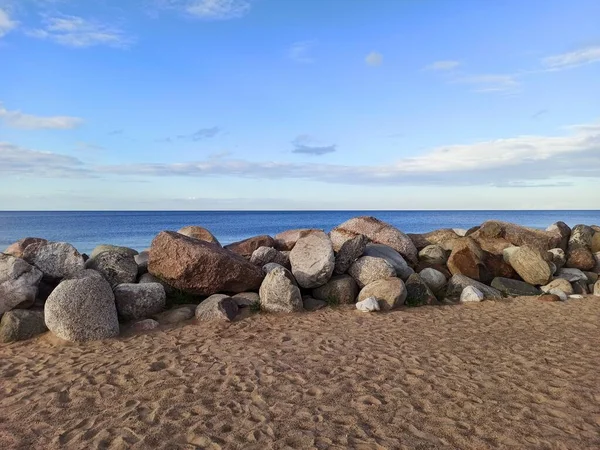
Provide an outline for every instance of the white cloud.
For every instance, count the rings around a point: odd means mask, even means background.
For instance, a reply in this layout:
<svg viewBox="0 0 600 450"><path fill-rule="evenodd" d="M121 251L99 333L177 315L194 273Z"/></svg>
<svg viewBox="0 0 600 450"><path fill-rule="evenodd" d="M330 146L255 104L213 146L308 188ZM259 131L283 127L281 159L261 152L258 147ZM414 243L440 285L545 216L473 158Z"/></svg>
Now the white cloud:
<svg viewBox="0 0 600 450"><path fill-rule="evenodd" d="M28 149L5 142L0 142L0 174L14 176L53 177L60 178L67 177L71 178L73 177L92 176L87 169L83 168L83 163L76 158L69 156L59 154Z"/></svg>
<svg viewBox="0 0 600 450"><path fill-rule="evenodd" d="M543 59L542 62L544 66L551 70L560 70L572 68L579 66L596 62L600 62L600 46L593 47L589 47L558 55L550 56Z"/></svg>
<svg viewBox="0 0 600 450"><path fill-rule="evenodd" d="M448 60L445 60L441 61L437 61L425 67L426 70L441 71L449 71L455 69L460 65L460 61Z"/></svg>
<svg viewBox="0 0 600 450"><path fill-rule="evenodd" d="M82 119L76 117L64 116L58 116L42 117L23 113L19 111L9 111L0 104L0 119L3 120L6 125L13 128L28 129L70 129L75 128L83 123Z"/></svg>
<svg viewBox="0 0 600 450"><path fill-rule="evenodd" d="M78 16L62 15L45 17L43 28L34 29L27 32L29 36L41 39L47 39L62 45L78 48L89 47L99 45L103 45L120 48L125 48L133 43L133 39L126 35L124 31L112 25L104 24L96 21L88 20Z"/></svg>
<svg viewBox="0 0 600 450"><path fill-rule="evenodd" d="M305 41L300 41L292 44L288 50L288 57L295 62L300 63L309 64L315 62L315 59L310 54L317 42L313 40L307 40Z"/></svg>
<svg viewBox="0 0 600 450"><path fill-rule="evenodd" d="M493 92L508 92L515 91L519 88L520 84L516 75L507 75L488 74L484 75L474 75L458 78L453 82L468 84L474 87L473 88L474 92L484 93Z"/></svg>
<svg viewBox="0 0 600 450"><path fill-rule="evenodd" d="M10 18L7 11L0 8L0 38L2 37L17 27L18 23Z"/></svg>
<svg viewBox="0 0 600 450"><path fill-rule="evenodd" d="M372 50L365 58L365 63L370 66L380 66L383 62L383 55L380 53L373 51Z"/></svg>
<svg viewBox="0 0 600 450"><path fill-rule="evenodd" d="M207 20L227 20L240 18L244 16L250 11L251 5L250 0L159 0L159 7L178 10L196 18Z"/></svg>

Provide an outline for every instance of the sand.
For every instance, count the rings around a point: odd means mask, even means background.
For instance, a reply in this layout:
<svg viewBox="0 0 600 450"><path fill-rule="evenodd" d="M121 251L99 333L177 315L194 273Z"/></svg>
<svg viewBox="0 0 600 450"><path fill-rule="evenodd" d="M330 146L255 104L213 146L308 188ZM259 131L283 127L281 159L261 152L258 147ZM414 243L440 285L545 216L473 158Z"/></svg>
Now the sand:
<svg viewBox="0 0 600 450"><path fill-rule="evenodd" d="M4 449L101 448L245 448L470 449L503 448L583 449L600 448L600 298L589 297L564 303L544 303L531 298L466 305L404 309L384 314L367 314L344 308L281 316L259 314L231 324L186 324L103 342L66 344L46 333L35 340L0 346L0 447Z"/></svg>

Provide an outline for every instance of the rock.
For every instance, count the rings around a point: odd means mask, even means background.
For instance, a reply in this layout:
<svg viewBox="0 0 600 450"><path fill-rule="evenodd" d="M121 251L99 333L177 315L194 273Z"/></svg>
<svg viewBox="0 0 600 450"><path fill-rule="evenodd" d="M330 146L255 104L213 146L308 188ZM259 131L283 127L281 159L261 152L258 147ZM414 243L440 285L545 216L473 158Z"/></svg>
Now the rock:
<svg viewBox="0 0 600 450"><path fill-rule="evenodd" d="M65 277L64 280L71 279L78 279L87 278L92 277L90 278L104 279L104 278L101 273L97 271L92 269L84 269L72 274Z"/></svg>
<svg viewBox="0 0 600 450"><path fill-rule="evenodd" d="M521 247L510 256L509 263L524 281L532 285L544 285L548 283L552 276L552 271L548 262L545 258L547 258L547 251L544 255L541 250L526 246Z"/></svg>
<svg viewBox="0 0 600 450"><path fill-rule="evenodd" d="M532 296L541 294L542 291L535 287L522 281L507 278L497 277L492 280L491 286L499 291L506 296Z"/></svg>
<svg viewBox="0 0 600 450"><path fill-rule="evenodd" d="M417 306L438 304L438 302L436 297L432 291L416 272L410 276L405 283L407 294L405 304L409 306Z"/></svg>
<svg viewBox="0 0 600 450"><path fill-rule="evenodd" d="M566 255L564 251L560 248L557 248L549 250L549 252L551 256L551 260L555 265L557 269L557 270L561 268L565 265L566 261Z"/></svg>
<svg viewBox="0 0 600 450"><path fill-rule="evenodd" d="M457 228L453 228L452 231L460 237L464 237L468 235L467 234L468 230L466 229Z"/></svg>
<svg viewBox="0 0 600 450"><path fill-rule="evenodd" d="M516 246L520 247L525 246L543 251L553 248L559 247L562 236L556 232L545 231L526 227L510 223L492 220L484 222L477 231L469 235L472 238L478 243L482 250L497 255L502 255L503 250L510 246Z"/></svg>
<svg viewBox="0 0 600 450"><path fill-rule="evenodd" d="M150 249L149 272L175 288L191 294L204 295L209 295L220 292L227 292L236 293L254 290L259 288L263 278L262 270L242 257L217 245L192 238L174 232L164 231L158 234L153 241Z"/></svg>
<svg viewBox="0 0 600 450"><path fill-rule="evenodd" d="M254 292L242 292L244 293L239 293L232 296L234 300L239 308L246 307L250 307L260 303L260 297L258 293Z"/></svg>
<svg viewBox="0 0 600 450"><path fill-rule="evenodd" d="M588 285L589 284L594 284L599 278L599 274L592 272L587 271L583 273L586 276Z"/></svg>
<svg viewBox="0 0 600 450"><path fill-rule="evenodd" d="M22 258L26 248L30 245L35 244L44 244L49 242L45 239L33 237L27 237L16 242L10 245L3 253L9 255L20 258Z"/></svg>
<svg viewBox="0 0 600 450"><path fill-rule="evenodd" d="M446 251L441 246L434 244L425 247L418 253L419 260L431 264L446 264L448 257Z"/></svg>
<svg viewBox="0 0 600 450"><path fill-rule="evenodd" d="M287 230L278 234L274 238L275 244L275 248L281 251L291 251L299 239L312 233L319 233L324 231L320 229L294 229L292 230Z"/></svg>
<svg viewBox="0 0 600 450"><path fill-rule="evenodd" d="M155 329L161 325L156 320L150 319L144 319L131 324L130 329L131 330L136 332L149 331Z"/></svg>
<svg viewBox="0 0 600 450"><path fill-rule="evenodd" d="M198 226L185 226L178 231L178 233L186 236L206 242L212 243L221 246L220 242L218 240L210 231L205 228Z"/></svg>
<svg viewBox="0 0 600 450"><path fill-rule="evenodd" d="M33 306L39 306L43 308L43 304L58 284L53 282L48 282L41 280L38 285L38 289L36 299ZM23 304L22 307L25 308L27 304Z"/></svg>
<svg viewBox="0 0 600 450"><path fill-rule="evenodd" d="M81 270L85 267L82 255L71 245L67 243L57 242L39 242L27 246L23 254L23 259L38 268L43 274L45 280L50 281L57 281Z"/></svg>
<svg viewBox="0 0 600 450"><path fill-rule="evenodd" d="M317 288L313 289L312 294L314 298L321 300L333 305L344 304L354 304L358 295L359 289L354 279L350 276L345 274L332 277L327 283Z"/></svg>
<svg viewBox="0 0 600 450"><path fill-rule="evenodd" d="M499 277L515 279L519 277L511 265L504 261L502 256L492 254L484 251L483 254L484 258L483 259L484 270L482 270L480 282L481 281L489 284L495 277Z"/></svg>
<svg viewBox="0 0 600 450"><path fill-rule="evenodd" d="M563 222L559 221L549 226L546 231L555 236L559 237L559 244L557 247L563 249L561 250L566 250L571 233L571 229L568 225Z"/></svg>
<svg viewBox="0 0 600 450"><path fill-rule="evenodd" d="M291 271L299 285L304 288L314 288L323 285L331 278L335 264L335 260L334 253L331 242L326 234L322 232L320 233L312 233L299 239L290 254Z"/></svg>
<svg viewBox="0 0 600 450"><path fill-rule="evenodd" d="M138 282L139 284L152 283L160 283L163 287L167 296L174 294L177 290L164 281L157 277L149 273L145 273L139 278Z"/></svg>
<svg viewBox="0 0 600 450"><path fill-rule="evenodd" d="M122 253L129 256L134 256L139 254L136 250L126 247L107 244L100 244L94 248L89 257L91 259L95 258L95 257L104 252L113 252Z"/></svg>
<svg viewBox="0 0 600 450"><path fill-rule="evenodd" d="M561 297L561 296L550 293L546 293L548 294L543 294L537 297L538 301L549 302L566 301L566 295L564 299L564 301ZM564 297L565 294L561 292L561 293Z"/></svg>
<svg viewBox="0 0 600 450"><path fill-rule="evenodd" d="M569 295L568 298L573 299L582 299L583 297L583 295L579 294L572 294L574 295Z"/></svg>
<svg viewBox="0 0 600 450"><path fill-rule="evenodd" d="M143 251L137 255L134 255L134 259L138 267L138 276L140 276L147 272L148 270L149 252L147 251Z"/></svg>
<svg viewBox="0 0 600 450"><path fill-rule="evenodd" d="M360 302L372 297L376 298L379 302L381 309L386 310L394 309L404 304L407 297L407 290L403 281L396 277L391 277L389 278L379 279L365 286L360 292L358 296L358 301Z"/></svg>
<svg viewBox="0 0 600 450"><path fill-rule="evenodd" d="M485 298L484 294L475 286L466 286L462 291L460 295L460 302L462 303L479 302L484 300Z"/></svg>
<svg viewBox="0 0 600 450"><path fill-rule="evenodd" d="M594 272L598 274L600 274L600 252L596 252L598 253L594 253L595 265L593 269L590 269Z"/></svg>
<svg viewBox="0 0 600 450"><path fill-rule="evenodd" d="M483 262L484 256L483 252L477 243L469 237L465 237L455 242L453 249L448 259L447 264L448 268L453 275L464 275L478 281L482 281L482 276L485 271L485 267Z"/></svg>
<svg viewBox="0 0 600 450"><path fill-rule="evenodd" d="M409 237L415 245L418 250L420 250L430 245L437 245L441 247L445 250L452 250L453 245L453 241L461 237L461 236L452 229L441 229L422 234L408 234Z"/></svg>
<svg viewBox="0 0 600 450"><path fill-rule="evenodd" d="M446 276L438 270L431 268L426 268L419 272L420 277L423 281L431 289L434 294L439 295L443 292L445 286L447 281Z"/></svg>
<svg viewBox="0 0 600 450"><path fill-rule="evenodd" d="M587 278L585 274L581 270L572 268L564 268L558 270L554 278L559 278L564 279L572 283L581 280L586 280Z"/></svg>
<svg viewBox="0 0 600 450"><path fill-rule="evenodd" d="M266 247L262 246L264 247L260 247L253 252L250 258L251 263L261 267L269 263L275 263L288 268L290 267L290 262L289 258L281 252L271 247Z"/></svg>
<svg viewBox="0 0 600 450"><path fill-rule="evenodd" d="M114 293L118 314L125 320L137 320L149 317L160 312L165 308L166 300L166 295L163 286L159 283L148 283L140 284L124 283L114 287Z"/></svg>
<svg viewBox="0 0 600 450"><path fill-rule="evenodd" d="M5 343L26 340L47 331L47 328L44 321L44 315L43 311L19 309L15 309L5 312L2 316L0 323L0 342Z"/></svg>
<svg viewBox="0 0 600 450"><path fill-rule="evenodd" d="M560 300L561 301L567 301L568 297L569 294L559 289L552 289L546 293L557 296Z"/></svg>
<svg viewBox="0 0 600 450"><path fill-rule="evenodd" d="M600 252L600 231L595 231L591 242L590 249L592 253L596 253Z"/></svg>
<svg viewBox="0 0 600 450"><path fill-rule="evenodd" d="M365 312L372 312L379 311L380 307L378 302L376 298L372 297L369 297L365 299L356 303L356 307L358 311Z"/></svg>
<svg viewBox="0 0 600 450"><path fill-rule="evenodd" d="M541 287L541 291L544 293L552 293L551 291L555 290L559 290L563 292L568 295L573 293L573 288L571 284L568 280L561 278L556 278L549 283Z"/></svg>
<svg viewBox="0 0 600 450"><path fill-rule="evenodd" d="M105 251L100 253L86 262L86 268L95 270L101 274L113 287L123 283L133 283L137 280L138 266L135 261L134 256L125 252L113 251Z"/></svg>
<svg viewBox="0 0 600 450"><path fill-rule="evenodd" d="M307 295L303 296L302 295L303 306L305 310L311 311L315 311L323 308L327 306L327 304L325 301L319 300Z"/></svg>
<svg viewBox="0 0 600 450"><path fill-rule="evenodd" d="M403 256L409 263L414 264L418 263L417 253L417 249L409 237L396 228L389 224L373 217L365 216L361 216L349 220L336 227L329 233L335 250L339 249L344 242L360 234L365 235L372 243L388 245Z"/></svg>
<svg viewBox="0 0 600 450"><path fill-rule="evenodd" d="M250 258L253 252L260 247L275 247L275 243L274 239L270 236L266 235L262 235L253 237L227 245L224 248L228 250L246 258Z"/></svg>
<svg viewBox="0 0 600 450"><path fill-rule="evenodd" d="M569 268L576 268L582 270L591 270L595 265L595 259L591 249L592 242L595 232L591 227L584 225L576 225L572 230L568 244L568 248L566 254L567 258L565 266Z"/></svg>
<svg viewBox="0 0 600 450"><path fill-rule="evenodd" d="M465 287L472 286L476 288L484 295L484 299L489 300L498 300L502 299L502 294L496 289L462 275L453 275L448 282L446 292L446 297L450 299L458 299Z"/></svg>
<svg viewBox="0 0 600 450"><path fill-rule="evenodd" d="M6 254L0 253L0 315L17 307L26 308L34 304L38 291L38 286L42 277L42 272L22 259Z"/></svg>
<svg viewBox="0 0 600 450"><path fill-rule="evenodd" d="M446 265L419 263L415 268L415 272L419 273L426 269L432 269L437 271L441 273L445 276L446 280L452 277L452 275L448 269Z"/></svg>
<svg viewBox="0 0 600 450"><path fill-rule="evenodd" d="M580 294L585 295L590 293L588 287L587 282L583 280L579 280L572 283L573 289L574 294Z"/></svg>
<svg viewBox="0 0 600 450"><path fill-rule="evenodd" d="M600 280L594 284L593 295L596 296L600 296Z"/></svg>
<svg viewBox="0 0 600 450"><path fill-rule="evenodd" d="M238 312L238 307L235 301L229 296L221 294L213 294L199 304L195 311L195 316L197 320L202 321L222 320L227 321L232 321L236 316Z"/></svg>
<svg viewBox="0 0 600 450"><path fill-rule="evenodd" d="M303 304L300 290L288 276L284 268L279 268L275 268L268 273L261 285L259 292L261 309L267 312L272 312L276 313L280 312L287 313L303 310Z"/></svg>
<svg viewBox="0 0 600 450"><path fill-rule="evenodd" d="M334 273L338 274L342 274L346 273L350 266L362 255L365 250L368 240L364 235L356 235L355 237L344 242L335 256L335 264Z"/></svg>
<svg viewBox="0 0 600 450"><path fill-rule="evenodd" d="M507 263L509 263L511 256L518 251L520 247L515 246L511 246L504 249L502 254L503 256L503 260Z"/></svg>
<svg viewBox="0 0 600 450"><path fill-rule="evenodd" d="M396 276L396 271L390 263L386 259L369 256L363 256L354 262L348 271L348 273L357 283L360 288L361 288L377 280Z"/></svg>
<svg viewBox="0 0 600 450"><path fill-rule="evenodd" d="M396 276L397 276L404 280L408 278L414 271L407 263L403 257L396 250L386 245L369 243L365 248L362 256L368 256L382 258L392 265L396 272Z"/></svg>
<svg viewBox="0 0 600 450"><path fill-rule="evenodd" d="M284 268L285 270L289 270L283 266L280 264L279 264L272 262L273 263L268 263L263 266L262 269L262 270L265 275L269 273L271 271L276 268Z"/></svg>
<svg viewBox="0 0 600 450"><path fill-rule="evenodd" d="M71 341L84 341L105 339L119 335L119 326L115 299L110 284L103 279L88 277L80 279L65 280L59 284L46 301L44 311L46 324L49 330L60 338Z"/></svg>
<svg viewBox="0 0 600 450"><path fill-rule="evenodd" d="M188 320L194 317L197 305L181 305L175 308L159 313L152 317L162 325L169 325L177 323Z"/></svg>

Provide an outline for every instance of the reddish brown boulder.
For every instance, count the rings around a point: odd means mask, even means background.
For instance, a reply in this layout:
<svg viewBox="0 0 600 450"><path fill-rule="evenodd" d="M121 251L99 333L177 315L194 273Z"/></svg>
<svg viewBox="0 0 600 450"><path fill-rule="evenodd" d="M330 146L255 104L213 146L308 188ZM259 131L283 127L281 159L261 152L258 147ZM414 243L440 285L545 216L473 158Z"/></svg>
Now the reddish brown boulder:
<svg viewBox="0 0 600 450"><path fill-rule="evenodd" d="M186 236L208 242L213 243L220 245L218 239L208 230L202 227L198 226L185 226L177 232Z"/></svg>
<svg viewBox="0 0 600 450"><path fill-rule="evenodd" d="M595 267L595 259L591 250L595 231L593 228L585 225L576 225L573 229L568 244L568 248L566 254L567 258L565 266L569 268L576 268L582 270L589 270Z"/></svg>
<svg viewBox="0 0 600 450"><path fill-rule="evenodd" d="M453 275L464 275L474 280L481 281L481 277L482 271L485 271L484 260L484 253L476 242L469 237L460 239L456 242L447 263L448 268Z"/></svg>
<svg viewBox="0 0 600 450"><path fill-rule="evenodd" d="M192 294L203 295L210 295L220 292L226 292L235 293L258 290L264 277L262 270L242 257L215 244L206 242L185 236L175 232L163 231L155 237L150 248L148 269L151 274L163 280L173 287Z"/></svg>
<svg viewBox="0 0 600 450"><path fill-rule="evenodd" d="M275 246L276 249L282 251L291 251L299 239L312 233L324 231L320 229L293 229L291 230L287 230L278 234L274 236Z"/></svg>
<svg viewBox="0 0 600 450"><path fill-rule="evenodd" d="M453 229L439 229L427 233L419 234L407 234L418 250L420 250L430 245L439 245L446 250L452 250L453 242L455 240L461 238Z"/></svg>
<svg viewBox="0 0 600 450"><path fill-rule="evenodd" d="M556 295L552 294L544 294L539 296L536 298L540 301L547 302L556 302L561 301L560 297Z"/></svg>
<svg viewBox="0 0 600 450"><path fill-rule="evenodd" d="M418 260L416 247L408 236L396 228L389 224L373 217L367 216L362 216L350 219L331 230L330 235L334 250L337 252L346 241L353 238L357 235L361 234L367 237L373 243L386 245L392 248L399 253L411 264L417 264Z"/></svg>
<svg viewBox="0 0 600 450"><path fill-rule="evenodd" d="M35 244L44 244L48 242L46 239L33 237L28 237L20 240L10 245L3 253L10 255L15 257L22 258L26 248L30 245Z"/></svg>
<svg viewBox="0 0 600 450"><path fill-rule="evenodd" d="M483 250L501 256L504 249L511 246L522 246L526 245L530 247L542 250L548 250L559 247L563 236L559 232L539 230L501 221L487 221L482 224L478 230L468 235L475 240Z"/></svg>
<svg viewBox="0 0 600 450"><path fill-rule="evenodd" d="M228 250L246 258L250 258L253 252L260 247L275 247L275 243L274 239L270 236L266 235L261 235L259 236L255 236L241 241L235 242L231 244L225 245L224 248Z"/></svg>

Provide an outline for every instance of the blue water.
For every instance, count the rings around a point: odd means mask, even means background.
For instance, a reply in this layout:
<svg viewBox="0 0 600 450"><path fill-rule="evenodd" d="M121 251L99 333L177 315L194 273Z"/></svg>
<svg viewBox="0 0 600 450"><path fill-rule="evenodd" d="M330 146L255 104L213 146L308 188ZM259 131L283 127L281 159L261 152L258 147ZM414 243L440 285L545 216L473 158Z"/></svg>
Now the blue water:
<svg viewBox="0 0 600 450"><path fill-rule="evenodd" d="M600 224L600 210L590 211L209 211L205 212L183 211L124 211L19 212L0 212L0 250L19 239L30 236L71 243L81 252L89 253L97 244L106 243L126 246L140 250L147 248L156 234L163 230L176 230L187 225L198 225L209 229L224 244L261 234L274 234L291 228L321 228L327 231L349 218L361 215L371 215L390 223L407 233L419 233L441 228L469 228L490 219L502 220L538 228L544 228L560 219L571 226L578 224Z"/></svg>

